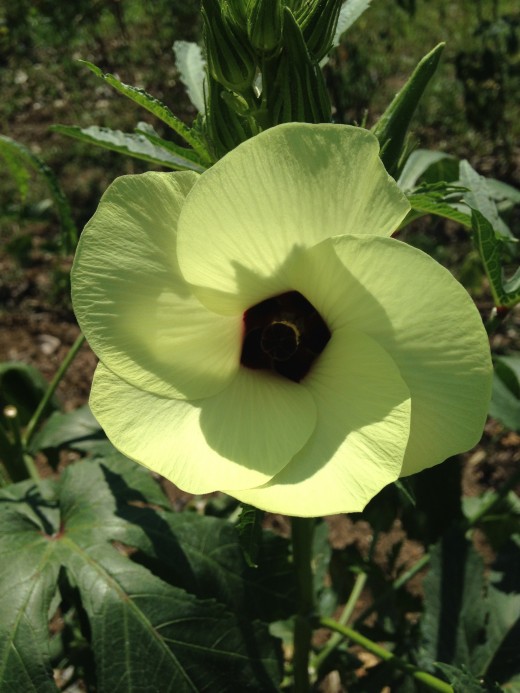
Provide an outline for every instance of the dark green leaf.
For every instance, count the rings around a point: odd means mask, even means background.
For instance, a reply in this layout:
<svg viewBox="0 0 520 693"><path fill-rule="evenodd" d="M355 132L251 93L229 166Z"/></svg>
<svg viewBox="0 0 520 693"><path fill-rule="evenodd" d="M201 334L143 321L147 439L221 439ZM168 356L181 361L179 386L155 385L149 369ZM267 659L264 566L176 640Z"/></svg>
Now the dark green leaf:
<svg viewBox="0 0 520 693"><path fill-rule="evenodd" d="M467 669L473 676L480 677L485 676L494 658L520 617L520 590L515 578L518 574L518 548L516 552L516 562L486 578L482 560L468 540L460 533L453 532L442 540L431 552L430 572L424 582L425 612L422 623L423 647L423 665L433 668L436 661Z"/></svg>
<svg viewBox="0 0 520 693"><path fill-rule="evenodd" d="M398 173L399 163L403 150L406 135L411 119L420 100L425 90L436 70L445 44L440 43L420 61L410 78L404 86L395 97L372 130L379 141L381 149L380 156L390 174Z"/></svg>
<svg viewBox="0 0 520 693"><path fill-rule="evenodd" d="M508 284L503 275L503 270L501 262L502 248L504 243L503 238L498 237L490 221L478 209L472 209L472 226L474 234L475 243L479 251L485 270L490 282L490 288L497 306L511 307L520 301L520 287L511 286L511 280Z"/></svg>
<svg viewBox="0 0 520 693"><path fill-rule="evenodd" d="M86 461L67 469L61 495L61 503L64 532L59 542L61 560L78 588L91 624L100 691L113 691L125 679L125 690L154 691L229 691L236 690L275 691L280 674L277 650L263 626L238 621L222 604L197 598L182 589L170 585L121 555L108 544L111 539L130 543L140 532L131 532L131 510L138 511L133 520L156 514L144 501L144 493L124 482L143 473L129 470L130 463L119 459L115 466L127 467L126 479L115 480L115 474L106 464ZM182 549L177 549L176 559L186 564ZM169 548L182 543L174 536L170 541ZM171 534L168 523L162 522L162 531ZM223 524L214 518L197 518ZM196 525L191 524L191 535L197 532ZM205 543L205 552L214 546ZM114 489L118 490L117 498L112 495Z"/></svg>
<svg viewBox="0 0 520 693"><path fill-rule="evenodd" d="M88 404L67 414L57 412L53 413L31 442L31 451L65 447L86 452L92 452L99 448L106 450L107 439L99 424L92 414Z"/></svg>
<svg viewBox="0 0 520 693"><path fill-rule="evenodd" d="M248 505L242 505L241 512L236 525L240 543L244 552L244 555L247 565L254 568L259 567L257 562L260 549L262 534L262 520L265 512Z"/></svg>
<svg viewBox="0 0 520 693"><path fill-rule="evenodd" d="M485 687L481 680L472 675L464 668L460 669L451 665L441 663L437 663L436 667L447 679L453 687L455 693L496 693L500 693L500 688L489 689L487 686Z"/></svg>
<svg viewBox="0 0 520 693"><path fill-rule="evenodd" d="M412 209L410 214L417 218L417 211L421 215L428 214L432 214L452 220L463 225L468 228L471 228L471 217L442 199L438 199L432 195L427 193L409 194L408 199L411 205ZM407 223L406 219L400 226L405 226Z"/></svg>
<svg viewBox="0 0 520 693"><path fill-rule="evenodd" d="M17 362L5 362L0 364L0 410L7 405L12 405L16 407L21 424L26 425L34 412L48 387L48 383L40 372L32 366ZM57 402L53 398L46 411L48 413L57 407Z"/></svg>
<svg viewBox="0 0 520 693"><path fill-rule="evenodd" d="M50 662L48 626L50 605L55 593L60 564L56 554L56 542L52 540L52 534L57 528L51 502L42 501L32 482L21 482L0 492L0 620L0 689L2 693L51 693L57 691Z"/></svg>
<svg viewBox="0 0 520 693"><path fill-rule="evenodd" d="M176 170L193 170L197 172L204 172L204 167L187 158L182 157L163 147L153 144L144 134L134 134L93 126L82 128L76 126L54 125L52 130L81 141L87 142L92 144L158 165L164 166Z"/></svg>
<svg viewBox="0 0 520 693"><path fill-rule="evenodd" d="M520 431L520 357L516 356L496 357L491 401L489 411L490 415L502 422L504 425L513 430Z"/></svg>
<svg viewBox="0 0 520 693"><path fill-rule="evenodd" d="M67 252L71 252L77 243L78 233L72 215L70 206L53 172L43 161L23 145L8 137L0 135L0 155L6 156L11 171L13 172L13 161L17 160L18 164L16 168L18 172L15 176L23 197L26 191L27 177L20 173L20 168L24 166L40 175L46 184L56 206L61 226L63 248Z"/></svg>

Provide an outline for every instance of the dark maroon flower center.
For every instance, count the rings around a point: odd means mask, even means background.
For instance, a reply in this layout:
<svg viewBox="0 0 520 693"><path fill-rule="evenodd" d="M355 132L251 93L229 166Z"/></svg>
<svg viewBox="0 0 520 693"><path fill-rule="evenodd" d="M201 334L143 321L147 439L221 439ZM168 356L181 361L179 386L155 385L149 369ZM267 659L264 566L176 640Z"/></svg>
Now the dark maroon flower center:
<svg viewBox="0 0 520 693"><path fill-rule="evenodd" d="M267 299L244 311L244 334L241 357L241 365L253 369L265 369L272 370L295 382L299 382L309 371L314 361L324 349L331 336L330 330L316 309L303 295L296 291L292 291Z"/></svg>

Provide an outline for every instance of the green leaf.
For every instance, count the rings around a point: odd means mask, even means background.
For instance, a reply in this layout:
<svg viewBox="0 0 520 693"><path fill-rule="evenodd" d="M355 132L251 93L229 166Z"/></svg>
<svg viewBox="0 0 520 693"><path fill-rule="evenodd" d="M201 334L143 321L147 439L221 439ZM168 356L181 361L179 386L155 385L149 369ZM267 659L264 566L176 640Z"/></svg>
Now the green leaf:
<svg viewBox="0 0 520 693"><path fill-rule="evenodd" d="M370 5L371 0L346 0L341 7L333 41L333 47L338 46L340 42L341 35L351 27L352 25Z"/></svg>
<svg viewBox="0 0 520 693"><path fill-rule="evenodd" d="M498 236L502 236L506 238L512 238L511 232L503 220L498 214L498 210L491 191L488 185L487 179L477 173L466 160L462 160L459 166L459 178L461 185L468 189L464 196L464 201L470 209L479 211L487 220L491 225Z"/></svg>
<svg viewBox="0 0 520 693"><path fill-rule="evenodd" d="M88 404L75 410L66 414L54 412L32 440L31 451L50 449L58 449L64 447L87 452L92 452L98 449L107 450L107 439L99 424L92 414Z"/></svg>
<svg viewBox="0 0 520 693"><path fill-rule="evenodd" d="M514 547L513 562L497 564L494 572L487 579L482 559L468 540L461 533L452 532L431 550L430 572L424 581L425 611L422 623L423 648L422 653L422 664L433 668L436 660L465 669L475 677L485 676L502 646L506 643L510 632L517 627L520 616L520 594L516 579L520 554L518 547Z"/></svg>
<svg viewBox="0 0 520 693"><path fill-rule="evenodd" d="M84 462L66 469L60 500L64 530L59 542L61 559L80 594L89 618L100 691L115 691L123 678L127 690L196 691L225 691L238 690L275 691L280 674L277 650L263 626L239 621L221 604L208 600L202 600L177 587L173 587L122 555L109 545L109 540L128 541L126 508L140 510L141 517L155 513L150 507L139 507L139 491L123 483L120 489L126 492L115 497L107 480L112 473L105 464ZM185 563L182 551L177 551L177 559ZM162 530L171 533L162 522ZM129 504L128 496L136 499Z"/></svg>
<svg viewBox="0 0 520 693"><path fill-rule="evenodd" d="M176 170L193 170L197 172L204 172L204 167L187 158L178 155L170 150L152 143L145 134L133 134L96 126L90 126L86 128L81 128L76 126L54 125L51 129L67 136L136 158L158 165L164 166Z"/></svg>
<svg viewBox="0 0 520 693"><path fill-rule="evenodd" d="M5 362L0 364L0 410L7 405L12 405L16 407L21 425L26 425L37 407L48 387L48 383L40 372L35 368L27 364L16 362ZM57 401L53 398L46 409L47 414L58 407Z"/></svg>
<svg viewBox="0 0 520 693"><path fill-rule="evenodd" d="M101 69L89 62L84 60L78 61L87 66L95 75L104 80L115 89L146 109L165 123L189 144L201 157L205 162L210 163L210 161L206 151L204 145L197 135L172 113L169 108L160 101L143 90L123 83L113 75L108 73L103 73Z"/></svg>
<svg viewBox="0 0 520 693"><path fill-rule="evenodd" d="M0 680L18 683L7 691L55 691L49 661L48 613L61 565L76 589L89 621L97 677L96 691L130 690L172 692L215 691L224 693L236 690L277 691L281 675L280 649L263 624L246 620L243 612L237 615L213 599L202 599L184 589L158 577L113 546L132 546L131 539L144 534L137 522L155 516L161 530L171 536L170 547L177 546L175 559L191 570L181 543L161 517L179 517L176 513L156 510L167 501L147 470L119 456L103 462L86 460L66 468L54 498L50 494L52 487L44 484L45 499L41 497L30 483L17 484L0 493L0 559L3 567L0 573L0 635ZM231 528L225 521L185 514L186 533L198 534L197 520L209 520L213 526ZM215 536L201 536L201 553L209 554L207 541ZM225 560L228 545L220 543L220 551ZM192 572L192 583L199 577ZM236 539L236 551L241 552Z"/></svg>
<svg viewBox="0 0 520 693"><path fill-rule="evenodd" d="M483 684L479 679L472 675L464 668L460 669L453 666L441 663L437 663L436 668L443 673L453 687L455 693L500 693L501 689L499 687L491 689Z"/></svg>
<svg viewBox="0 0 520 693"><path fill-rule="evenodd" d="M504 425L513 430L520 431L520 356L510 356L508 357L497 357L495 360L495 370L492 388L492 394L489 411L490 415L502 422Z"/></svg>
<svg viewBox="0 0 520 693"><path fill-rule="evenodd" d="M141 561L160 576L166 576L178 586L201 598L214 597L236 613L270 621L279 618L285 618L294 612L294 592L292 566L289 561L289 544L286 540L269 532L263 532L257 555L258 567L253 569L246 564L239 536L234 525L221 519L190 514L155 511L143 506L143 502L162 508L165 502L150 494L151 487L143 491L142 471L151 479L149 473L119 454L100 461L106 481L118 503L118 515L128 521L124 533L118 536L119 540L142 551Z"/></svg>
<svg viewBox="0 0 520 693"><path fill-rule="evenodd" d="M51 602L55 593L60 565L56 555L56 546L49 533L49 527L55 528L49 515L49 508L35 495L33 482L21 482L0 492L0 606L0 690L4 693L50 693L57 692L50 661L48 620Z"/></svg>
<svg viewBox="0 0 520 693"><path fill-rule="evenodd" d="M242 505L240 514L236 526L241 546L244 552L244 555L247 565L253 568L259 567L257 563L262 535L262 520L265 513L249 505Z"/></svg>
<svg viewBox="0 0 520 693"><path fill-rule="evenodd" d="M471 217L443 200L427 193L409 194L408 199L411 205L412 209L400 226L402 227L407 225L409 217L417 218L418 214L422 215L427 214L432 214L446 218L461 224L467 228L471 228Z"/></svg>
<svg viewBox="0 0 520 693"><path fill-rule="evenodd" d="M497 238L494 228L488 219L478 209L473 209L471 217L475 243L479 252L490 283L490 287L496 306L512 307L520 301L520 288L517 284L520 277L519 271L508 281L504 278L501 260L503 243L503 238Z"/></svg>
<svg viewBox="0 0 520 693"><path fill-rule="evenodd" d="M196 43L184 41L175 41L173 45L175 56L176 66L180 74L180 77L186 88L188 96L190 100L200 113L205 113L205 92L206 64L203 56L201 47Z"/></svg>
<svg viewBox="0 0 520 693"><path fill-rule="evenodd" d="M446 181L452 182L458 179L458 161L453 157L443 152L421 149L417 149L410 154L404 166L397 182L400 188L405 192L412 191L423 178L427 176L428 182ZM452 176L449 175L449 168L453 169Z"/></svg>
<svg viewBox="0 0 520 693"><path fill-rule="evenodd" d="M23 145L8 137L0 135L0 155L4 157L8 166L18 185L23 199L27 191L28 177L22 169L35 171L45 182L57 209L61 230L61 242L65 252L70 252L74 249L77 242L78 234L76 226L73 220L71 208L52 170L38 157Z"/></svg>
<svg viewBox="0 0 520 693"><path fill-rule="evenodd" d="M436 71L445 43L440 43L420 61L413 73L407 82L394 98L389 106L372 129L379 141L381 149L380 156L390 175L396 173L399 168L399 163L403 150L406 134L413 114L428 84Z"/></svg>

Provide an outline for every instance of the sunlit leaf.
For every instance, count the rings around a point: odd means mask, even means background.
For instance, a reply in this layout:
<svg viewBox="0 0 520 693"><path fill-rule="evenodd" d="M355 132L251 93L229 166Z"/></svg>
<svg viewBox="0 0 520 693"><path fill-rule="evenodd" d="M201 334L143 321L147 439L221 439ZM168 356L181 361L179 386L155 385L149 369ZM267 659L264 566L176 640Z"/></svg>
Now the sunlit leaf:
<svg viewBox="0 0 520 693"><path fill-rule="evenodd" d="M173 45L176 61L176 66L180 73L180 77L186 88L188 96L193 104L201 114L205 112L205 106L204 88L206 64L202 54L202 48L197 44L192 42L182 41L175 41Z"/></svg>
<svg viewBox="0 0 520 693"><path fill-rule="evenodd" d="M144 134L138 134L126 133L116 130L94 126L83 128L76 126L54 125L52 130L73 138L146 161L150 163L167 167L176 170L192 170L201 172L205 169L200 165L171 151L152 143Z"/></svg>
<svg viewBox="0 0 520 693"><path fill-rule="evenodd" d="M86 65L95 75L104 80L112 87L132 100L153 114L165 123L189 144L208 162L208 157L204 145L197 135L172 113L168 107L160 101L143 90L126 84L110 73L104 73L95 65L87 61L81 60L80 62Z"/></svg>

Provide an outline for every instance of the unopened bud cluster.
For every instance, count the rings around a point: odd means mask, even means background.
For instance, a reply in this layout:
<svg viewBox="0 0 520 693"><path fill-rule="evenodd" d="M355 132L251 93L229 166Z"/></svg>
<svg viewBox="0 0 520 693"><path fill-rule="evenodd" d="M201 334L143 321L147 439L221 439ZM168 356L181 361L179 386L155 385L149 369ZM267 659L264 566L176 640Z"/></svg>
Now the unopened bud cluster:
<svg viewBox="0 0 520 693"><path fill-rule="evenodd" d="M246 139L267 128L283 122L329 122L331 115L331 108L319 62L331 49L340 10L343 0L202 0L202 12L204 23L204 41L208 70L206 96L206 111L203 127L214 156L218 158Z"/></svg>

